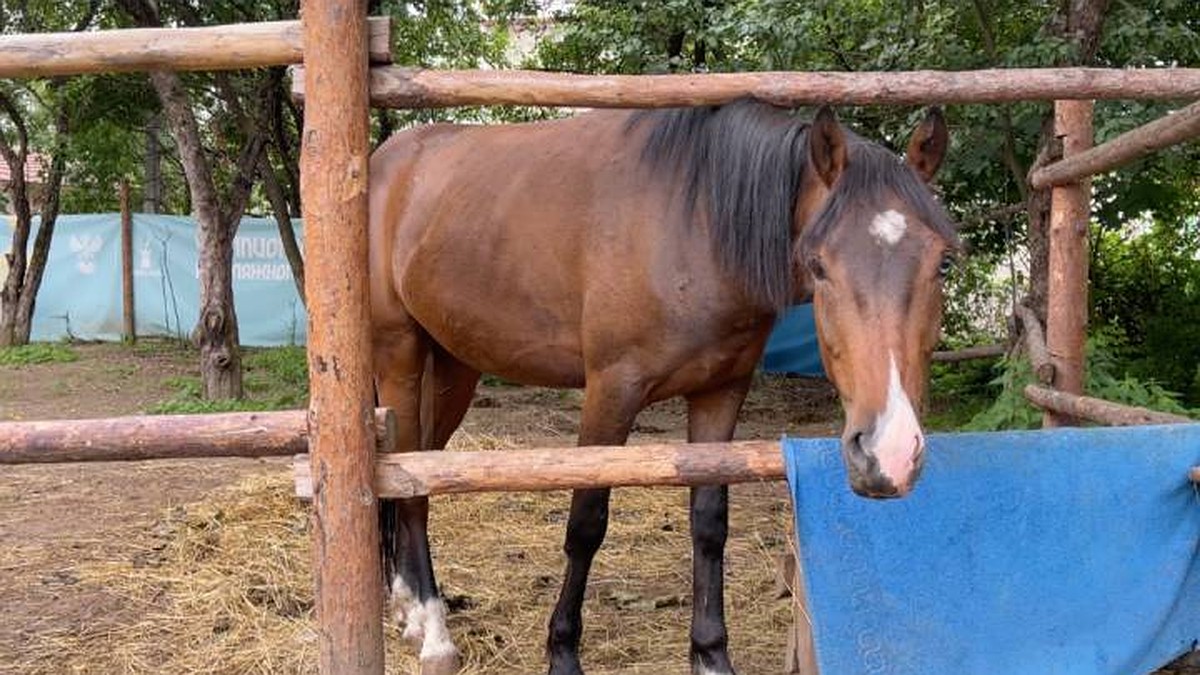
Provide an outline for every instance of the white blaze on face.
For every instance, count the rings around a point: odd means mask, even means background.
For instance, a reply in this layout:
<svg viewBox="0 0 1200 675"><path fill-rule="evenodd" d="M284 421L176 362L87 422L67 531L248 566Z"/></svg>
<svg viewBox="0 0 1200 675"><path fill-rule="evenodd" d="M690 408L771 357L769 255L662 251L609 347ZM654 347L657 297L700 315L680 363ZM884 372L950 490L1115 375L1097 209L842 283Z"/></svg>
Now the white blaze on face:
<svg viewBox="0 0 1200 675"><path fill-rule="evenodd" d="M440 598L431 598L421 602L403 580L397 576L392 585L392 603L397 621L404 624L403 637L414 644L419 644L421 648L420 657L422 661L456 656L458 651L453 642L446 624L446 607Z"/></svg>
<svg viewBox="0 0 1200 675"><path fill-rule="evenodd" d="M917 457L924 445L924 437L916 414L906 393L903 388L893 354L889 354L889 375L888 394L885 411L876 419L874 432L870 439L870 447L863 448L875 457L883 474L899 489L903 490L911 485Z"/></svg>
<svg viewBox="0 0 1200 675"><path fill-rule="evenodd" d="M904 235L907 229L907 221L904 215L897 211L889 209L875 215L870 226L870 231L874 238L882 245L886 247L894 247Z"/></svg>

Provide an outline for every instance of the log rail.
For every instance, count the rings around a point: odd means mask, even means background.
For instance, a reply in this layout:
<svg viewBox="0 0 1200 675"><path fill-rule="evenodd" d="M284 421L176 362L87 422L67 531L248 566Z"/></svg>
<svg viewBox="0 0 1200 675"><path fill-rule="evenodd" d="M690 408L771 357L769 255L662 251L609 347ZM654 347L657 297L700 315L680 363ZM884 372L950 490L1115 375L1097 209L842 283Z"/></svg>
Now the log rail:
<svg viewBox="0 0 1200 675"><path fill-rule="evenodd" d="M897 105L979 103L1075 99L1200 99L1200 68L1123 69L1083 68L1023 68L965 71L843 72L750 72L682 75L590 75L523 70L437 70L393 66L370 69L371 103L378 108L436 108L485 105L513 105L622 108L651 108L721 104L748 95L783 106L818 104L859 105ZM293 68L293 97L304 99L304 79L300 68Z"/></svg>
<svg viewBox="0 0 1200 675"><path fill-rule="evenodd" d="M34 78L165 69L178 71L243 69L298 64L303 60L303 38L300 20L199 27L114 29L75 33L41 33L0 36L0 78ZM368 54L372 63L391 63L390 17L369 18Z"/></svg>
<svg viewBox="0 0 1200 675"><path fill-rule="evenodd" d="M252 457L291 456L309 449L309 433L306 410L289 411L122 417L99 419L0 422L0 465L39 463L123 461L217 457ZM375 432L378 452L391 452L396 436L396 419L390 409L375 409Z"/></svg>
<svg viewBox="0 0 1200 675"><path fill-rule="evenodd" d="M375 472L375 490L379 498L407 498L441 494L507 491L538 491L598 487L661 486L688 486L781 480L785 477L780 441L738 441L727 443L677 443L611 447L542 448L532 450L398 453L378 457ZM311 462L306 455L298 455L293 463L298 496L312 498Z"/></svg>
<svg viewBox="0 0 1200 675"><path fill-rule="evenodd" d="M1192 419L1184 416L1127 405L1030 384L1025 387L1023 394L1031 403L1048 412L1072 418L1076 418L1111 426L1129 426L1161 424L1195 423Z"/></svg>
<svg viewBox="0 0 1200 675"><path fill-rule="evenodd" d="M1067 184L1086 177L1113 170L1159 150L1187 141L1200 135L1200 100L1164 117L1122 134L1102 144L1033 171L1029 178L1031 186L1036 189Z"/></svg>

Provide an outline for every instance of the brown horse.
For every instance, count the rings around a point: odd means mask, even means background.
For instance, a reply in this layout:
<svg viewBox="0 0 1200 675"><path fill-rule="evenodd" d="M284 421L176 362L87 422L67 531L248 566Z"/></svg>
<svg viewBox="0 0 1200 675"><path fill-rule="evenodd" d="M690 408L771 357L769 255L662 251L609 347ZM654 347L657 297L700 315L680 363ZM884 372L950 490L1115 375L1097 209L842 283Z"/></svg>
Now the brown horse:
<svg viewBox="0 0 1200 675"><path fill-rule="evenodd" d="M482 127L437 125L399 133L376 151L371 164L371 294L378 393L400 418L400 450L442 449L465 415L481 371L524 384L585 388L579 443L586 446L624 444L639 410L654 401L682 395L688 404L688 441L728 441L777 312L791 302L813 297L824 363L846 408L844 454L853 490L871 497L901 496L910 491L922 465L923 437L915 412L924 393L929 358L940 329L941 279L958 244L952 224L926 185L940 165L949 138L940 113L932 110L911 139L905 160L844 130L826 108L809 125L768 104L746 100L719 107L642 112L605 111L534 124ZM395 608L408 637L421 645L422 673L454 672L459 665L434 579L427 538L428 500L414 499L383 504L384 548ZM691 490L694 584L691 661L695 673L731 673L723 608L723 553L727 531L727 488L714 485ZM550 621L547 651L550 674L580 673L581 608L589 567L606 531L609 489L575 491L564 546L568 561L560 595Z"/></svg>

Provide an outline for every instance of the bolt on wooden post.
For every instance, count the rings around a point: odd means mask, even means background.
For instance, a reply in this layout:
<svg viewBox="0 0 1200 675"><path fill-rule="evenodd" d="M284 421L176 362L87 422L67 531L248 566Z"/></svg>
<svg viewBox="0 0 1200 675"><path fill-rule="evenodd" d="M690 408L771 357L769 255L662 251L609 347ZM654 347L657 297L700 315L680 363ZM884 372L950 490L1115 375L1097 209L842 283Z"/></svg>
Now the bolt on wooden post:
<svg viewBox="0 0 1200 675"><path fill-rule="evenodd" d="M1075 182L1053 187L1051 198L1047 327L1047 348L1055 368L1054 385L1059 390L1075 394L1083 394L1085 348L1088 312L1088 231L1090 215L1091 181L1089 177ZM1062 143L1064 160L1083 152L1093 145L1093 102L1089 100L1061 100L1055 102L1055 130ZM1070 417L1047 411L1043 421L1046 427L1070 425L1076 422Z"/></svg>
<svg viewBox="0 0 1200 675"><path fill-rule="evenodd" d="M314 567L320 672L329 675L383 675L382 590L378 509L374 491L373 396L367 278L368 56L365 4L354 0L304 1L303 24L306 89L309 95L305 112L302 159L302 195L307 241L308 354L311 391L309 418L314 483L313 518Z"/></svg>

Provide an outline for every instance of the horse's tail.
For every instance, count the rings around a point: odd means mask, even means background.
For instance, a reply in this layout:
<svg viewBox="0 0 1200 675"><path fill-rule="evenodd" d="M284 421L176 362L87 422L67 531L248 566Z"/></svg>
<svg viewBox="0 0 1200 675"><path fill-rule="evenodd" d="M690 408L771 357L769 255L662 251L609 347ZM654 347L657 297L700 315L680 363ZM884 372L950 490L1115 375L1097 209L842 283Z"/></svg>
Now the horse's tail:
<svg viewBox="0 0 1200 675"><path fill-rule="evenodd" d="M396 500L383 499L379 501L379 517L382 571L385 593L390 593L394 585L394 581L401 573L402 548L400 531L401 521L399 514L399 505Z"/></svg>

